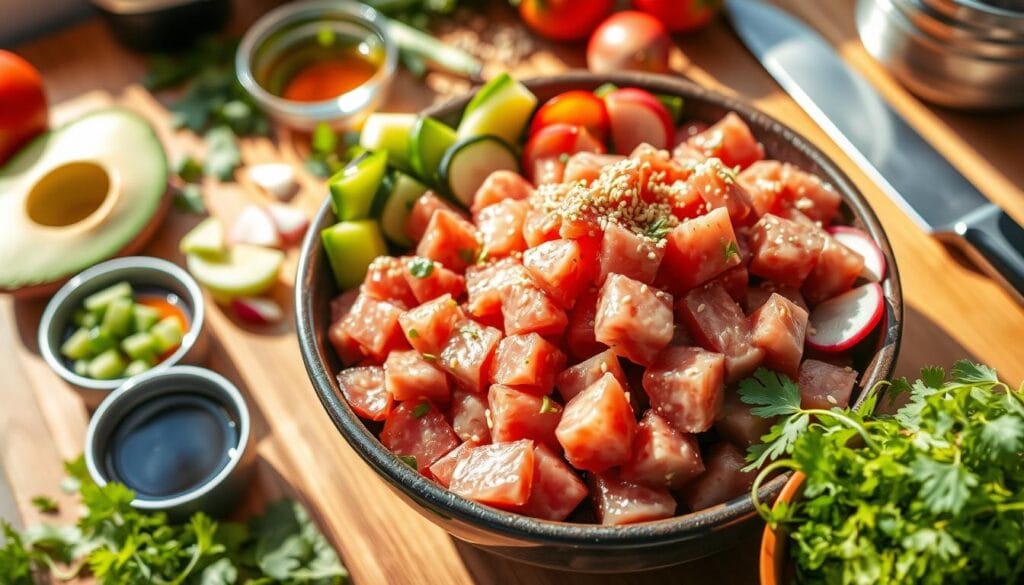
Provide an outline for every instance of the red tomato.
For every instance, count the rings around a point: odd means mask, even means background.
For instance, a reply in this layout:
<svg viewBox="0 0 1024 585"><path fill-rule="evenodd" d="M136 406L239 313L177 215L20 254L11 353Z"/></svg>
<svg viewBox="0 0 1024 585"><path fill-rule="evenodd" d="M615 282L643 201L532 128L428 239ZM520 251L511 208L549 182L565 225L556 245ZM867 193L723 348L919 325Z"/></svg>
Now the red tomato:
<svg viewBox="0 0 1024 585"><path fill-rule="evenodd" d="M530 136L524 148L522 164L522 168L530 172L534 170L538 161L551 158L583 152L605 153L605 147L602 141L596 138L583 126L563 123L557 123L544 127Z"/></svg>
<svg viewBox="0 0 1024 585"><path fill-rule="evenodd" d="M4 162L21 146L28 140L46 129L48 118L48 108L40 74L31 64L12 52L0 50L0 165Z"/></svg>
<svg viewBox="0 0 1024 585"><path fill-rule="evenodd" d="M670 114L663 104L649 92L636 88L623 88L614 91L605 96L605 103L608 110L611 123L611 141L615 151L620 154L629 154L642 144L646 143L657 149L670 149L675 131Z"/></svg>
<svg viewBox="0 0 1024 585"><path fill-rule="evenodd" d="M718 14L722 4L720 0L632 0L632 6L636 9L654 16L671 32L684 32L697 30L707 25Z"/></svg>
<svg viewBox="0 0 1024 585"><path fill-rule="evenodd" d="M603 101L591 92L583 90L572 90L553 97L543 104L533 117L529 132L531 136L546 127L558 123L583 126L595 137L602 141L607 138L610 124L608 114Z"/></svg>
<svg viewBox="0 0 1024 585"><path fill-rule="evenodd" d="M519 4L520 15L529 27L539 34L551 39L566 41L584 39L612 9L613 0L522 0Z"/></svg>
<svg viewBox="0 0 1024 585"><path fill-rule="evenodd" d="M464 497L483 503L502 507L521 506L528 501L533 483L535 456L533 441L524 440L511 443L499 443L473 448L456 466L453 472L449 488L453 492Z"/></svg>
<svg viewBox="0 0 1024 585"><path fill-rule="evenodd" d="M657 73L666 73L670 72L669 61L672 41L664 25L657 19L646 13L634 11L621 11L610 16L596 29L590 39L587 49L587 66L594 73L605 74L626 70L633 70Z"/></svg>

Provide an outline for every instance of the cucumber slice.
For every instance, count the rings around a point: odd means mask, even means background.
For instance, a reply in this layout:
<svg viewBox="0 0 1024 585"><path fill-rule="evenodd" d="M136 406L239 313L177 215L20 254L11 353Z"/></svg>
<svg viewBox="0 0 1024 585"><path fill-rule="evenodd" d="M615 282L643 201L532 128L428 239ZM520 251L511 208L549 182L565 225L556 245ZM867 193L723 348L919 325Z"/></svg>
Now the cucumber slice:
<svg viewBox="0 0 1024 585"><path fill-rule="evenodd" d="M322 231L321 236L337 285L342 289L348 289L359 285L365 277L369 265L376 257L387 254L387 248L377 222L372 220L343 221Z"/></svg>
<svg viewBox="0 0 1024 585"><path fill-rule="evenodd" d="M409 159L411 167L416 176L430 184L439 186L439 166L445 152L457 139L456 131L450 127L433 118L423 117L418 119L412 130L409 140Z"/></svg>
<svg viewBox="0 0 1024 585"><path fill-rule="evenodd" d="M124 377L131 377L139 375L151 369L151 365L143 360L134 360L124 369Z"/></svg>
<svg viewBox="0 0 1024 585"><path fill-rule="evenodd" d="M222 254L225 250L225 238L223 225L218 219L211 217L199 223L182 238L179 245L180 250L186 254L192 253L210 255Z"/></svg>
<svg viewBox="0 0 1024 585"><path fill-rule="evenodd" d="M511 144L517 143L525 128L537 104L537 97L528 89L505 72L483 86L469 103L466 108L456 134L460 140L483 135L494 135Z"/></svg>
<svg viewBox="0 0 1024 585"><path fill-rule="evenodd" d="M121 345L121 349L131 358L136 360L145 358L151 356L157 352L157 342L153 334L146 332L140 332L129 336L122 340Z"/></svg>
<svg viewBox="0 0 1024 585"><path fill-rule="evenodd" d="M115 349L110 349L100 354L91 360L87 368L87 376L96 379L114 379L122 376L125 366L124 360L119 352Z"/></svg>
<svg viewBox="0 0 1024 585"><path fill-rule="evenodd" d="M329 187L332 199L332 206L339 221L346 221L364 219L369 216L372 203L385 174L388 154L384 151L370 153L354 160L329 180Z"/></svg>
<svg viewBox="0 0 1024 585"><path fill-rule="evenodd" d="M133 293L131 286L128 282L120 282L116 284L92 294L84 299L84 306L88 311L95 312L102 312L112 300L119 298L131 298Z"/></svg>
<svg viewBox="0 0 1024 585"><path fill-rule="evenodd" d="M269 289L275 282L284 259L284 254L279 250L244 244L235 244L223 256L209 257L193 254L186 255L186 265L196 280L222 299L229 299L236 296L257 296Z"/></svg>
<svg viewBox="0 0 1024 585"><path fill-rule="evenodd" d="M91 354L96 355L102 353L117 346L117 342L102 326L95 326L89 330L89 339Z"/></svg>
<svg viewBox="0 0 1024 585"><path fill-rule="evenodd" d="M395 182L391 174L385 174L371 204L369 217L375 219L380 217L394 187ZM394 171L397 173L402 171Z"/></svg>
<svg viewBox="0 0 1024 585"><path fill-rule="evenodd" d="M410 176L400 172L395 172L394 186L386 200L381 215L380 224L381 230L386 238L398 245L409 248L413 243L406 233L406 225L409 214L417 199L428 190L426 186Z"/></svg>
<svg viewBox="0 0 1024 585"><path fill-rule="evenodd" d="M149 333L153 341L156 353L161 354L170 350L177 346L181 343L184 334L179 320L174 317L165 317L151 328Z"/></svg>
<svg viewBox="0 0 1024 585"><path fill-rule="evenodd" d="M85 328L78 328L61 346L61 354L73 360L81 360L93 356L89 330Z"/></svg>
<svg viewBox="0 0 1024 585"><path fill-rule="evenodd" d="M387 155L387 162L394 166L405 169L409 169L409 149L410 135L417 118L415 114L403 113L373 113L367 117L361 132L358 145L370 151L385 151Z"/></svg>
<svg viewBox="0 0 1024 585"><path fill-rule="evenodd" d="M105 312L101 325L112 337L119 338L125 337L130 331L133 324L133 314L132 309L135 303L129 298L120 297L110 301Z"/></svg>
<svg viewBox="0 0 1024 585"><path fill-rule="evenodd" d="M73 323L79 327L90 328L98 324L102 315L101 313L89 311L83 308L80 308L73 313Z"/></svg>
<svg viewBox="0 0 1024 585"><path fill-rule="evenodd" d="M467 207L472 203L473 197L486 178L494 171L503 170L519 171L518 158L510 145L495 136L478 136L457 143L449 148L441 162L440 173L442 182L453 196Z"/></svg>
<svg viewBox="0 0 1024 585"><path fill-rule="evenodd" d="M147 332L160 318L160 314L155 308L140 304L133 305L133 313L134 331L139 332Z"/></svg>
<svg viewBox="0 0 1024 585"><path fill-rule="evenodd" d="M88 376L88 369L90 361L86 359L80 359L75 361L73 367L73 371L78 375L83 377Z"/></svg>

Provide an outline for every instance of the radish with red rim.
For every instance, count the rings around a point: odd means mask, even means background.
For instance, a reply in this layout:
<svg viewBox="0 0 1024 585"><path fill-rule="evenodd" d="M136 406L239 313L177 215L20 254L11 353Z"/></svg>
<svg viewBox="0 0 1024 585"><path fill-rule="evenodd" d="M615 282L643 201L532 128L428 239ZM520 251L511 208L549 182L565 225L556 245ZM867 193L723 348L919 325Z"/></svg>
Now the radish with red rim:
<svg viewBox="0 0 1024 585"><path fill-rule="evenodd" d="M255 205L247 205L240 213L231 230L230 239L233 243L241 243L269 247L280 247L282 243L279 231L269 213L262 207Z"/></svg>
<svg viewBox="0 0 1024 585"><path fill-rule="evenodd" d="M817 305L810 314L807 329L806 342L809 347L817 350L829 352L840 352L849 349L865 338L877 325L881 319L884 309L884 298L881 286L873 282L862 285Z"/></svg>
<svg viewBox="0 0 1024 585"><path fill-rule="evenodd" d="M292 206L281 204L270 204L266 209L276 228L282 239L287 243L295 243L300 241L305 233L309 223L309 219L304 212Z"/></svg>
<svg viewBox="0 0 1024 585"><path fill-rule="evenodd" d="M867 281L878 282L885 278L886 264L884 256L879 248L868 234L860 229L847 226L832 226L827 231L838 241L863 257L864 261L864 267L862 275Z"/></svg>
<svg viewBox="0 0 1024 585"><path fill-rule="evenodd" d="M232 299L230 307L233 311L241 320L255 324L264 325L280 322L283 318L283 311L277 302L270 299L255 297L239 297Z"/></svg>
<svg viewBox="0 0 1024 585"><path fill-rule="evenodd" d="M671 116L663 104L652 93L636 88L621 88L608 93L604 98L611 125L611 140L615 151L620 154L630 154L639 144L647 143L659 149L669 149L675 136L675 130Z"/></svg>

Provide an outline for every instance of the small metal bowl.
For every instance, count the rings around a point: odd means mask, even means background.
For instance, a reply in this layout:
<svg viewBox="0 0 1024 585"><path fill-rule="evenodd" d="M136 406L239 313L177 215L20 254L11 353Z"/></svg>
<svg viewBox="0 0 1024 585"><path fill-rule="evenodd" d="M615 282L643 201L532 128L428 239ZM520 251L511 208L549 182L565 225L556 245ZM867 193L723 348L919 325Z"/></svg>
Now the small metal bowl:
<svg viewBox="0 0 1024 585"><path fill-rule="evenodd" d="M342 0L309 0L286 4L266 14L251 27L241 41L236 56L236 69L239 81L263 109L280 122L297 129L312 130L322 121L339 130L356 126L380 105L394 76L398 57L398 48L387 33L386 19L368 6ZM267 77L281 55L296 46L317 38L326 27L338 36L356 39L383 50L383 60L377 72L361 85L333 99L315 102L302 102L285 99L272 93L273 88L263 87L260 80Z"/></svg>
<svg viewBox="0 0 1024 585"><path fill-rule="evenodd" d="M104 460L107 449L121 422L139 409L159 398L170 398L169 405L177 396L183 401L193 399L197 395L211 400L224 409L237 432L237 445L227 451L227 462L208 480L184 492L161 498L137 495L131 504L136 509L151 512L165 512L173 520L182 520L199 510L217 518L230 513L249 480L255 451L248 449L251 431L250 414L245 400L234 384L215 372L194 366L176 366L158 371L151 371L128 380L102 402L89 423L85 441L85 462L91 478L101 486L113 480L108 474Z"/></svg>
<svg viewBox="0 0 1024 585"><path fill-rule="evenodd" d="M218 31L225 25L231 14L231 4L229 0L92 0L93 5L101 14L115 36L125 45L139 51L169 50L183 48L202 35Z"/></svg>
<svg viewBox="0 0 1024 585"><path fill-rule="evenodd" d="M125 382L126 378L99 380L81 376L69 369L60 353L60 348L75 310L80 308L86 296L123 280L132 284L157 287L178 295L185 303L191 317L189 326L178 349L169 357L155 366L150 372L162 370L180 363L198 364L204 361L208 352L209 341L205 326L205 305L202 291L194 279L183 269L168 261L151 257L135 256L114 259L101 263L74 276L54 295L44 310L38 332L38 344L42 357L55 372L76 389L89 408L94 408L113 391Z"/></svg>

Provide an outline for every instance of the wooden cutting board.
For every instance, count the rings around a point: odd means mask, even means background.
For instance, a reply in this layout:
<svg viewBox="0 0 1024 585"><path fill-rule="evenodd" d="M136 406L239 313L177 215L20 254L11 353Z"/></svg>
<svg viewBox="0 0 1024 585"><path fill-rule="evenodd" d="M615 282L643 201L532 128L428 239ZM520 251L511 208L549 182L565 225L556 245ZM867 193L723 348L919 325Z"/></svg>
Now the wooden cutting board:
<svg viewBox="0 0 1024 585"><path fill-rule="evenodd" d="M756 539L737 543L737 549L686 566L643 574L595 576L548 571L501 559L454 540L401 502L343 441L318 403L306 376L290 321L271 328L251 328L238 323L211 303L208 325L215 338L208 366L237 383L247 397L254 416L254 444L259 455L258 480L240 504L240 514L284 493L303 500L339 551L358 584L485 584L756 583ZM1024 309L970 265L920 232L771 80L722 21L705 31L679 40L680 53L673 58L677 71L703 84L743 96L808 137L836 160L864 192L889 232L900 266L907 312L898 373L912 376L923 364L950 364L961 356L986 361L1012 381L1024 380L1024 350L1019 349L1024 327ZM63 504L59 518L71 521L77 506L56 489L62 476L60 461L80 454L88 416L77 396L48 369L39 356L34 336L44 302L0 300L0 461L24 523L40 521L29 500L37 494L50 494ZM852 21L853 0L824 4L811 0L779 2L820 29L853 65L865 73L915 126L989 195L1024 223L1024 165L1020 164L1019 137L1024 134L1024 113L976 117L929 108L916 101L869 59L857 41ZM157 99L135 85L144 71L144 60L117 45L100 22L92 20L17 49L42 71L57 120L114 101L139 111L155 124L172 161L186 153L202 155L201 143L194 135L169 129L167 112ZM487 16L463 15L440 28L446 41L471 47L485 58L491 71L507 67L520 76L549 73L584 65L582 45L545 43L530 37L503 3L496 3ZM387 111L414 111L468 85L464 82L433 74L424 85L402 73L392 91ZM271 139L245 140L242 156L247 164L283 160L301 167L303 138L283 132ZM210 212L230 222L244 204L268 199L246 181L205 185ZM146 252L181 263L177 240L201 218L173 210ZM239 31L277 2L270 0L238 1L233 30ZM293 203L312 213L325 194L321 182L302 174L302 188ZM291 250L274 296L289 313L296 250Z"/></svg>

